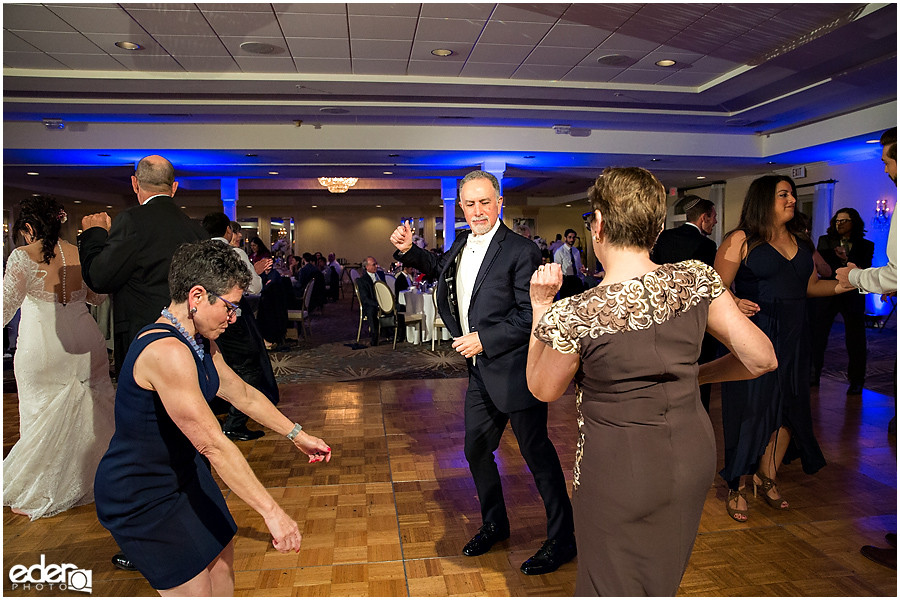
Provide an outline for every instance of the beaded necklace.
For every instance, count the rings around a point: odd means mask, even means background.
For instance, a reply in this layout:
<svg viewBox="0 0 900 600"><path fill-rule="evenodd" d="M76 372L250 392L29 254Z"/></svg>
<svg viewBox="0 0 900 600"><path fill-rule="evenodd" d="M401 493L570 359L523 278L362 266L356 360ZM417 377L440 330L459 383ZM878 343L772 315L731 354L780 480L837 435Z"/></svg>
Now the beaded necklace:
<svg viewBox="0 0 900 600"><path fill-rule="evenodd" d="M184 327L172 313L167 308L163 308L161 312L162 316L170 320L182 335L190 344L202 361L205 354L203 347L197 341L197 336L190 336Z"/></svg>

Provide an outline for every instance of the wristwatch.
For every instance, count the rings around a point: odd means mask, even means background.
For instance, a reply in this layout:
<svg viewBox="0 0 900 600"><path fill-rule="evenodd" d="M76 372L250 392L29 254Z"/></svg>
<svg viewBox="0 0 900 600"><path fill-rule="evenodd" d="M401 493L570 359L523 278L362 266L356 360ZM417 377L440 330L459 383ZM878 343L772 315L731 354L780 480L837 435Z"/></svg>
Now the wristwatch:
<svg viewBox="0 0 900 600"><path fill-rule="evenodd" d="M293 429L286 435L287 439L293 441L298 434L299 434L302 429L302 427L299 423L295 423Z"/></svg>

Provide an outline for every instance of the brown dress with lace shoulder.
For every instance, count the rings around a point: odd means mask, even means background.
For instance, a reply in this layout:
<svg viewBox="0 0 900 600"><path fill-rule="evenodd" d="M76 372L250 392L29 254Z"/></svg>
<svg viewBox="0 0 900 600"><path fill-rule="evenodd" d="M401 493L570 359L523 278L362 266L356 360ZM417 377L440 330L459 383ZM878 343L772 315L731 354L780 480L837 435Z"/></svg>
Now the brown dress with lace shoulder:
<svg viewBox="0 0 900 600"><path fill-rule="evenodd" d="M716 466L715 443L710 420L700 401L697 364L711 300L726 291L716 271L697 260L664 265L638 278L592 289L552 305L534 332L536 337L562 353L580 353L581 365L576 376L579 435L574 471L573 502L578 553L578 568L575 595L675 596L691 553L707 492L713 481Z"/></svg>

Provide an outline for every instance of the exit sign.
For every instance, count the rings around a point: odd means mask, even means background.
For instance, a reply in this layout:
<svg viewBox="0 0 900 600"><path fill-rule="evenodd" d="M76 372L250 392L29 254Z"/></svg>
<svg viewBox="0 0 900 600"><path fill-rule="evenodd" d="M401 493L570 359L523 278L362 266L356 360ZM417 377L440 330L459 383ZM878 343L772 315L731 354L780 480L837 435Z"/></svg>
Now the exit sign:
<svg viewBox="0 0 900 600"><path fill-rule="evenodd" d="M807 176L806 171L806 166L801 166L799 167L793 167L791 170L791 177L796 179L799 178L804 178Z"/></svg>

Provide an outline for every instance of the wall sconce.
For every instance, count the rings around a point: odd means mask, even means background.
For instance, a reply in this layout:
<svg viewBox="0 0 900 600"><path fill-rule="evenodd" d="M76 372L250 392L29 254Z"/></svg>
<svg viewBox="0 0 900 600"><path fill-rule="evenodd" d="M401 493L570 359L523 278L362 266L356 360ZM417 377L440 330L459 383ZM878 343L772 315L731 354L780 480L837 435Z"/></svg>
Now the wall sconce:
<svg viewBox="0 0 900 600"><path fill-rule="evenodd" d="M891 210L887 204L887 199L882 199L876 200L875 207L875 215L873 221L873 227L884 227L888 225L890 221L890 216Z"/></svg>

